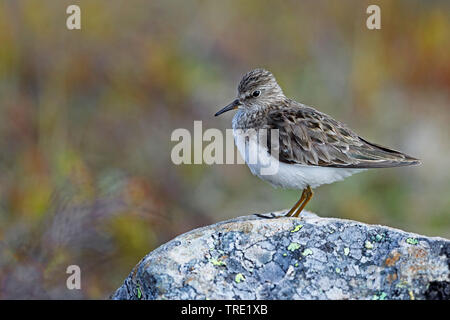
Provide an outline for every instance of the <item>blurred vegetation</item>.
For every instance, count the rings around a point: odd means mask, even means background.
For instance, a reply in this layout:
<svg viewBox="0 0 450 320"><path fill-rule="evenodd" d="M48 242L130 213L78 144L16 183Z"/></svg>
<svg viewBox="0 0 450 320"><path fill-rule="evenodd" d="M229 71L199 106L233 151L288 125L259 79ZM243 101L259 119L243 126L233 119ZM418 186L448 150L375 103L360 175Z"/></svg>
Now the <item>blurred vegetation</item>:
<svg viewBox="0 0 450 320"><path fill-rule="evenodd" d="M297 199L300 192L275 189L254 177L244 165L173 165L170 159L172 131L177 128L193 129L193 120L203 120L203 128L231 128L231 114L215 119L213 113L234 98L239 78L251 68L265 67L274 73L288 96L317 108L346 123L369 140L399 149L423 160L423 166L369 171L335 184L319 187L308 209L319 214L387 225L427 235L450 237L450 173L449 169L450 77L450 10L448 1L255 1L20 1L4 0L0 7L0 298L106 298L118 287L134 265L148 252L177 235L196 227L240 215L289 208ZM79 4L82 12L82 31L66 30L66 7L71 4ZM372 31L365 27L367 5L380 4L382 16L382 30ZM82 272L82 291L66 289L66 267L72 264L80 265Z"/></svg>

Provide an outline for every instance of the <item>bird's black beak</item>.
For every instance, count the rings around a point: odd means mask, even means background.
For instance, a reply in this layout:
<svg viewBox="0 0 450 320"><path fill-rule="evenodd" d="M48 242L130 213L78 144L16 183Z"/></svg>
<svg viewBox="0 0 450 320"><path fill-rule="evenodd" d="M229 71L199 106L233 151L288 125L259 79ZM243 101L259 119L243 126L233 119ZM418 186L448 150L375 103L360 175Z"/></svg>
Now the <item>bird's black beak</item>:
<svg viewBox="0 0 450 320"><path fill-rule="evenodd" d="M237 109L241 104L238 98L231 103L226 106L216 113L215 112L215 116L219 116L219 115L231 110Z"/></svg>

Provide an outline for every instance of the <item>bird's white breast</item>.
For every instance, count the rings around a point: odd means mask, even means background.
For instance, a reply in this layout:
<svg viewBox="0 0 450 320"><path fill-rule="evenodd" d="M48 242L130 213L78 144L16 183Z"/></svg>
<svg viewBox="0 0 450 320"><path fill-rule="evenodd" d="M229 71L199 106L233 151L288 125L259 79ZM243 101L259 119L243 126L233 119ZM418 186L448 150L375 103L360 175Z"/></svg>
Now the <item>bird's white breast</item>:
<svg viewBox="0 0 450 320"><path fill-rule="evenodd" d="M350 175L366 170L364 169L351 169L301 165L297 164L289 164L280 162L269 154L267 148L258 143L258 134L254 131L250 133L237 129L233 129L234 138L238 150L253 174L277 187L292 189L303 189L309 186L313 188L317 187L323 184L328 184L333 182L342 180Z"/></svg>

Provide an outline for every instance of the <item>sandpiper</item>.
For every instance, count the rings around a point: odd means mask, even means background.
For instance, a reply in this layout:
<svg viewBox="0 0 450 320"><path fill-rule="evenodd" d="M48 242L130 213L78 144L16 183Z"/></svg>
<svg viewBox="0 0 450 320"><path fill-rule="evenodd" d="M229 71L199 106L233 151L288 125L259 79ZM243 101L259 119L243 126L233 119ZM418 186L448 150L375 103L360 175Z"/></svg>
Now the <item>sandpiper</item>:
<svg viewBox="0 0 450 320"><path fill-rule="evenodd" d="M253 174L277 187L303 190L300 198L294 206L287 212L286 217L298 217L301 212L313 196L312 188L342 180L351 175L372 168L383 168L421 164L419 160L401 152L367 141L351 130L348 126L313 108L286 97L272 73L263 69L256 69L246 73L238 85L238 95L236 99L215 114L216 116L231 110L238 110L234 116L232 124L236 146ZM246 160L249 150L258 150L258 156L265 156L277 161L278 168L275 174L265 175L260 172L260 162L252 163ZM262 147L259 139L247 136L250 129L256 133L261 130L277 130L278 144L277 148L271 148L269 143Z"/></svg>

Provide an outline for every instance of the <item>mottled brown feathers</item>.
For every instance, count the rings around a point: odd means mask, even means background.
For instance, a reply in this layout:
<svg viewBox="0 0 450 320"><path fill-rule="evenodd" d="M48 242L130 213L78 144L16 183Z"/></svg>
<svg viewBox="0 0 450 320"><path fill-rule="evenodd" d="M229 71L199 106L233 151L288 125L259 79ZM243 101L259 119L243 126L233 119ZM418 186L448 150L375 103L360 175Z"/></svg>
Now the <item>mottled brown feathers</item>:
<svg viewBox="0 0 450 320"><path fill-rule="evenodd" d="M239 92L243 92L248 91L275 80L275 79L271 72L268 71L263 69L256 69L251 71L244 75L238 86L238 90Z"/></svg>
<svg viewBox="0 0 450 320"><path fill-rule="evenodd" d="M400 152L369 142L360 137L344 124L321 112L288 99L285 107L275 107L268 110L266 114L267 120L266 129L279 129L279 160L282 162L305 165L352 168L379 168L411 165L420 163L419 160Z"/></svg>

